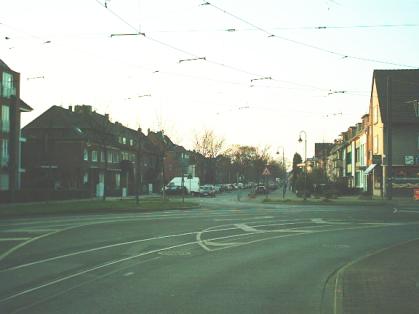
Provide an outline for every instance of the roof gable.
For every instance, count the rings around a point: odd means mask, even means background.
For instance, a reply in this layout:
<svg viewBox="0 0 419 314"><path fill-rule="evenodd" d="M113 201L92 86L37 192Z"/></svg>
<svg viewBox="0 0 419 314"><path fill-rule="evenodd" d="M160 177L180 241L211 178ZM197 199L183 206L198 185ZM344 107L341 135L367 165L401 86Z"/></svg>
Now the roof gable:
<svg viewBox="0 0 419 314"><path fill-rule="evenodd" d="M416 116L414 102L419 100L419 69L413 69L411 70L374 70L373 79L373 83L376 87L379 106L382 119L384 123L387 121L387 79L389 78L391 82L391 96L390 98L392 110L392 118L394 123L418 123L418 117Z"/></svg>

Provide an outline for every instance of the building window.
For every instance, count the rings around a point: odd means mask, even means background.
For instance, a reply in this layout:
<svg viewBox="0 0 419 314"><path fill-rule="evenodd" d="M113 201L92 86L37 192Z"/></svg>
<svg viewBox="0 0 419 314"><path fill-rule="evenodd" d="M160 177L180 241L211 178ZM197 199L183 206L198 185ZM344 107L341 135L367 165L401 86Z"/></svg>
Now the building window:
<svg viewBox="0 0 419 314"><path fill-rule="evenodd" d="M118 141L121 145L122 143L122 138L120 135L118 138Z"/></svg>
<svg viewBox="0 0 419 314"><path fill-rule="evenodd" d="M93 162L97 162L98 160L98 152L96 151L92 151L92 160Z"/></svg>
<svg viewBox="0 0 419 314"><path fill-rule="evenodd" d="M373 153L376 154L378 153L378 135L376 135L375 137L374 135L373 144Z"/></svg>
<svg viewBox="0 0 419 314"><path fill-rule="evenodd" d="M129 140L130 146L134 146L134 140L132 139Z"/></svg>
<svg viewBox="0 0 419 314"><path fill-rule="evenodd" d="M119 189L120 187L120 173L116 173L115 176L115 185L116 189Z"/></svg>
<svg viewBox="0 0 419 314"><path fill-rule="evenodd" d="M113 152L113 156L112 158L114 163L118 163L119 161L119 153L117 152Z"/></svg>
<svg viewBox="0 0 419 314"><path fill-rule="evenodd" d="M108 152L107 155L107 159L108 163L112 163L112 152Z"/></svg>
<svg viewBox="0 0 419 314"><path fill-rule="evenodd" d="M10 128L10 113L9 106L5 105L4 104L1 108L1 130L4 132L9 132Z"/></svg>
<svg viewBox="0 0 419 314"><path fill-rule="evenodd" d="M9 152L8 143L8 139L3 139L2 142L1 148L0 165L3 166L7 165L9 161Z"/></svg>
<svg viewBox="0 0 419 314"><path fill-rule="evenodd" d="M123 137L122 140L122 144L124 144L124 146L127 142L127 141L126 137Z"/></svg>
<svg viewBox="0 0 419 314"><path fill-rule="evenodd" d="M9 190L9 175L7 174L0 174L0 190L2 191Z"/></svg>
<svg viewBox="0 0 419 314"><path fill-rule="evenodd" d="M361 187L361 172L357 171L355 174L355 186L357 187Z"/></svg>
<svg viewBox="0 0 419 314"><path fill-rule="evenodd" d="M89 176L87 172L85 172L83 178L83 184L87 184L88 182Z"/></svg>
<svg viewBox="0 0 419 314"><path fill-rule="evenodd" d="M373 112L373 122L374 124L378 123L378 111L379 107L377 104L375 107L374 105Z"/></svg>
<svg viewBox="0 0 419 314"><path fill-rule="evenodd" d="M4 98L9 98L16 95L16 90L13 85L13 78L12 74L5 72L3 72L2 81L2 94Z"/></svg>
<svg viewBox="0 0 419 314"><path fill-rule="evenodd" d="M102 151L100 153L100 160L101 162L105 162L105 153L106 152Z"/></svg>
<svg viewBox="0 0 419 314"><path fill-rule="evenodd" d="M88 150L86 149L84 149L83 154L83 160L88 161Z"/></svg>
<svg viewBox="0 0 419 314"><path fill-rule="evenodd" d="M365 166L365 145L363 145L365 144L361 145L359 149L360 158L359 162L360 160L360 166Z"/></svg>

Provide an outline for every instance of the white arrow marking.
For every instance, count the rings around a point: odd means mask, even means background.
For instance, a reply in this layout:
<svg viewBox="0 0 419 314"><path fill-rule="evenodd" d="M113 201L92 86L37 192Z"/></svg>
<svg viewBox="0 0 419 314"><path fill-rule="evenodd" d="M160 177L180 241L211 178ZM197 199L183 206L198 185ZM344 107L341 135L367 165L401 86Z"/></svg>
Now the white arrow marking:
<svg viewBox="0 0 419 314"><path fill-rule="evenodd" d="M245 224L236 224L233 226L235 226L240 229L247 232L258 232L260 231L252 227Z"/></svg>

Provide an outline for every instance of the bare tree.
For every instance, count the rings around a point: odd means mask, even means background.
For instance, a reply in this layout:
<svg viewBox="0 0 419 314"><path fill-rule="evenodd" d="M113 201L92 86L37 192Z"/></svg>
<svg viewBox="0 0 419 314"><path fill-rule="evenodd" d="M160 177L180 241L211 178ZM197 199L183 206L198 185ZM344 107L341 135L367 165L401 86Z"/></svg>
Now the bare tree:
<svg viewBox="0 0 419 314"><path fill-rule="evenodd" d="M164 130L165 135L166 135L175 143L179 143L183 140L179 133L176 127L176 125L173 121L171 122L164 118L163 114L160 112L156 112L155 115L156 119L155 122L156 130Z"/></svg>
<svg viewBox="0 0 419 314"><path fill-rule="evenodd" d="M207 158L215 158L222 153L223 149L224 151L225 142L224 138L219 138L221 137L216 136L213 130L206 129L201 134L195 134L194 143L194 150L202 155Z"/></svg>
<svg viewBox="0 0 419 314"><path fill-rule="evenodd" d="M200 154L207 159L208 168L209 170L206 177L204 181L215 183L216 179L216 159L222 152L224 148L225 142L224 138L217 137L213 130L206 129L200 134L196 133L194 140L194 150Z"/></svg>

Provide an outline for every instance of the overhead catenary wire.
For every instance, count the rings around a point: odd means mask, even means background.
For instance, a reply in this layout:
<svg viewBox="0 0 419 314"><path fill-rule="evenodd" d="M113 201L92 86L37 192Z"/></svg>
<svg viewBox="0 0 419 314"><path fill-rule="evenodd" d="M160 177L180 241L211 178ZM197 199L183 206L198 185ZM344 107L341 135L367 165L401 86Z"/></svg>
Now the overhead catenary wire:
<svg viewBox="0 0 419 314"><path fill-rule="evenodd" d="M415 66L386 61L370 58L361 57L343 53L329 49L307 43L275 34L243 18L224 9L209 2L201 3L202 6L209 6L214 8L219 11L252 27L260 31L265 34L270 38L275 38L292 43L297 45L316 50L343 58L347 58L362 61L389 65L402 67L415 68L419 68L418 66Z"/></svg>
<svg viewBox="0 0 419 314"><path fill-rule="evenodd" d="M271 27L268 29L275 30L305 30L329 30L352 29L363 29L361 30L369 29L392 28L414 28L419 27L419 24L375 24L367 25L369 24L361 25L322 25L300 26L285 26ZM222 32L248 32L257 31L258 29L252 27L246 28L238 28L234 27L234 28L207 29L173 29L149 30L148 33L199 33Z"/></svg>
<svg viewBox="0 0 419 314"><path fill-rule="evenodd" d="M138 34L151 41L176 51L198 59L203 57L191 52L162 41L158 39L151 37L144 33L140 33L137 28L130 23L110 8L105 6L100 0L94 0L100 5L126 25L128 26ZM211 64L217 65L234 71L248 75L254 77L264 77L266 76L243 69L227 64L206 58L205 61ZM327 91L330 89L325 88L302 83L289 81L287 80L277 79L272 77L273 81L281 82L297 86L309 88L323 91Z"/></svg>

